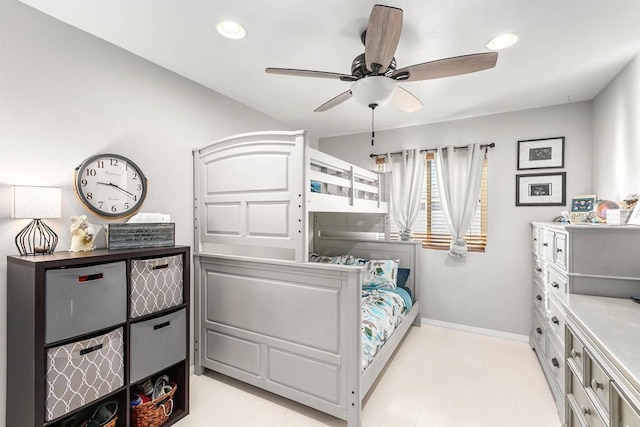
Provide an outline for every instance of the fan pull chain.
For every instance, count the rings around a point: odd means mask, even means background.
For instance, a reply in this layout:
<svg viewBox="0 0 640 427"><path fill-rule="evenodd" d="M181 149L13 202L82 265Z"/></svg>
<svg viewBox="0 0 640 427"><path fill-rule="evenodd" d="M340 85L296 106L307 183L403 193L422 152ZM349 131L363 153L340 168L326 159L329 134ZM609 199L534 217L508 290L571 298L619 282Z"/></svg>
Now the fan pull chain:
<svg viewBox="0 0 640 427"><path fill-rule="evenodd" d="M374 146L375 133L374 128L374 113L375 107L378 105L374 104L369 105L369 106L371 109L372 114L372 118L371 123L372 123L371 128L371 145Z"/></svg>

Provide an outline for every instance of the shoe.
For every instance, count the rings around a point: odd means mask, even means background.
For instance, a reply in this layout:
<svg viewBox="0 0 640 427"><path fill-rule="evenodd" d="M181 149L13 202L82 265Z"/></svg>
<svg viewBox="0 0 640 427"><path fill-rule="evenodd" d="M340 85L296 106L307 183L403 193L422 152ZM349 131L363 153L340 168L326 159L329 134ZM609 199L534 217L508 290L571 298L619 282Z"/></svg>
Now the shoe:
<svg viewBox="0 0 640 427"><path fill-rule="evenodd" d="M101 427L105 425L115 417L117 413L118 409L118 401L108 401L97 407L97 408L92 416L87 423L87 427Z"/></svg>
<svg viewBox="0 0 640 427"><path fill-rule="evenodd" d="M151 379L148 379L143 382L136 384L136 388L138 389L140 395L141 394L150 395L153 393L154 387L153 382L152 384Z"/></svg>
<svg viewBox="0 0 640 427"><path fill-rule="evenodd" d="M130 403L130 407L134 407L144 402L140 395L133 393L132 392Z"/></svg>
<svg viewBox="0 0 640 427"><path fill-rule="evenodd" d="M154 400L166 394L171 392L172 388L169 384L169 378L167 375L163 375L156 380L155 384L153 389L152 400Z"/></svg>

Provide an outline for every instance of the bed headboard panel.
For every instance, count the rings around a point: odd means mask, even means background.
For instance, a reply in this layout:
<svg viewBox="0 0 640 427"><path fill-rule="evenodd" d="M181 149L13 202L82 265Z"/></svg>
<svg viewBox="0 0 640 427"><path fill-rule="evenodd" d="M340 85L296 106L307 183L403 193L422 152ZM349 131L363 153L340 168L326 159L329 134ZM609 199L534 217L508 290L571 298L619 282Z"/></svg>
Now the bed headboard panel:
<svg viewBox="0 0 640 427"><path fill-rule="evenodd" d="M219 141L206 147L194 150L194 194L195 250L200 252L274 258L301 262L307 258L304 252L308 217L304 216L305 181L303 168L306 144L304 131L290 132L264 132L239 135Z"/></svg>
<svg viewBox="0 0 640 427"><path fill-rule="evenodd" d="M313 242L314 252L321 255L341 255L346 254L361 258L370 259L394 259L399 260L399 266L403 268L409 268L411 271L407 285L411 290L416 301L420 301L422 271L421 270L421 242L409 241L382 240L351 239L335 237L314 237Z"/></svg>

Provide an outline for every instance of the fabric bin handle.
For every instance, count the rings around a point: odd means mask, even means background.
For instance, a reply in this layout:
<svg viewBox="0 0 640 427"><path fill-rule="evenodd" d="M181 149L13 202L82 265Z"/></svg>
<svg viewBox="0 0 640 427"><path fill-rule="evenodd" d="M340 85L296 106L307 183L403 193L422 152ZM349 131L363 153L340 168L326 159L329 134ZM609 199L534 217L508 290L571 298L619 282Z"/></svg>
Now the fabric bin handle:
<svg viewBox="0 0 640 427"><path fill-rule="evenodd" d="M85 355L101 349L103 348L103 344L99 344L97 345L80 350L80 355L83 356Z"/></svg>
<svg viewBox="0 0 640 427"><path fill-rule="evenodd" d="M156 265L152 267L152 270L157 270L164 269L168 268L168 264L163 264L159 265Z"/></svg>
<svg viewBox="0 0 640 427"><path fill-rule="evenodd" d="M98 274L93 274L81 276L78 277L78 282L81 283L97 280L103 279L103 273L96 273Z"/></svg>
<svg viewBox="0 0 640 427"><path fill-rule="evenodd" d="M158 324L153 326L153 329L156 330L164 328L170 326L171 321L166 321L166 322Z"/></svg>

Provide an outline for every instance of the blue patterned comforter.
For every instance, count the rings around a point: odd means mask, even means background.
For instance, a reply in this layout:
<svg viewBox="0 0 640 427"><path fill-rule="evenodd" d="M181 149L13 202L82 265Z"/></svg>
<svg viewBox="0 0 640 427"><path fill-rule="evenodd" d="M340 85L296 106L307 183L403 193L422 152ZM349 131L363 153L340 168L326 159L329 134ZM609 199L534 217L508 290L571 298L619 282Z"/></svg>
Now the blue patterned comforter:
<svg viewBox="0 0 640 427"><path fill-rule="evenodd" d="M411 309L410 304L408 307L406 301L411 302L411 299L401 294L404 290L400 289L387 289L383 288L378 290L362 291L362 372L368 366L399 324L404 317Z"/></svg>

